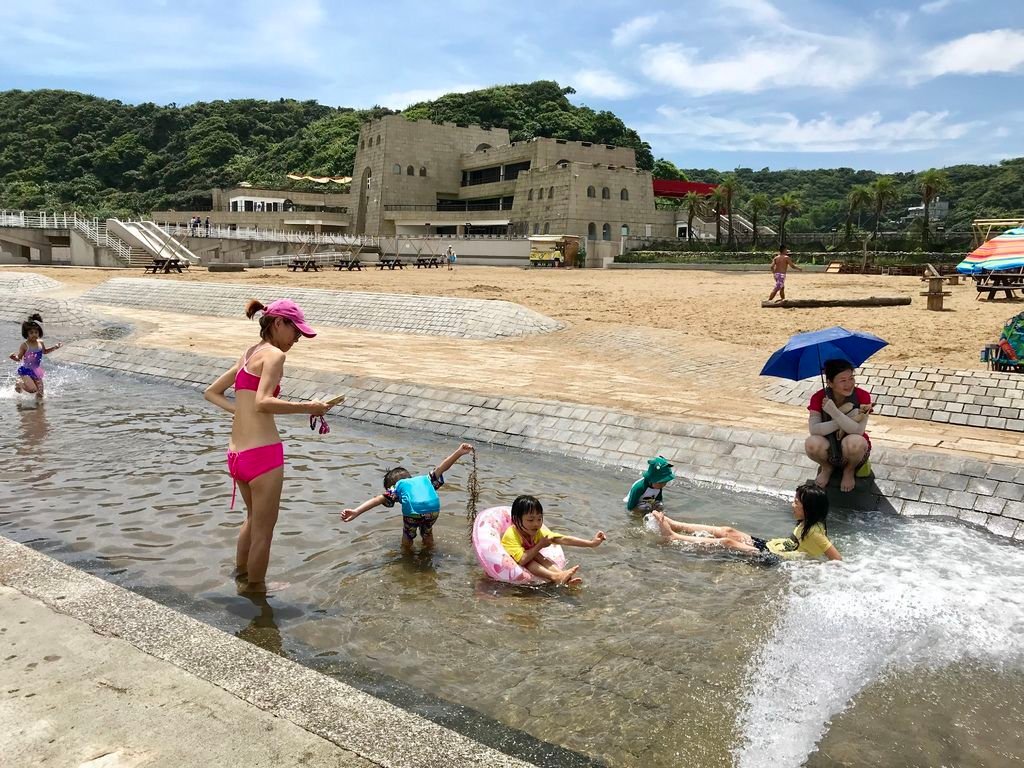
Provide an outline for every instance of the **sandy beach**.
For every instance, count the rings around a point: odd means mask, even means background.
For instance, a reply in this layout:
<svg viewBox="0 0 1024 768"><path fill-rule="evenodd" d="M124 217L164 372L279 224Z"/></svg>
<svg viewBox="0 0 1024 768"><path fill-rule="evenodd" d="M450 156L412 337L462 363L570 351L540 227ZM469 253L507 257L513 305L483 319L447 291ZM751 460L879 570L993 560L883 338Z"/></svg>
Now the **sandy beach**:
<svg viewBox="0 0 1024 768"><path fill-rule="evenodd" d="M891 342L872 361L957 369L981 369L979 349L996 340L1005 320L1024 307L1007 301L977 301L973 284L951 286L945 312L928 311L920 294L924 285L918 278L800 273L790 274L789 298L912 296L910 306L830 309L761 309L773 284L770 274L679 270L546 270L461 266L456 271L434 270L292 273L281 268L222 274L197 270L182 275L146 277L153 280L216 281L252 285L252 295L266 301L287 293L288 287L464 297L513 301L567 323L564 332L496 341L392 334L325 326L315 341L298 345L288 356L294 364L346 373L496 394L561 400L649 414L799 433L806 431L806 410L765 400L760 394L773 380L758 376L766 357L792 334L837 324L877 334ZM240 314L235 320L118 308L108 311L139 325L132 343L223 356L236 356L254 337L255 327ZM904 446L1018 458L1017 433L876 416L872 421L872 436ZM62 282L61 297L72 298L111 277L142 277L135 271L36 267L31 271Z"/></svg>

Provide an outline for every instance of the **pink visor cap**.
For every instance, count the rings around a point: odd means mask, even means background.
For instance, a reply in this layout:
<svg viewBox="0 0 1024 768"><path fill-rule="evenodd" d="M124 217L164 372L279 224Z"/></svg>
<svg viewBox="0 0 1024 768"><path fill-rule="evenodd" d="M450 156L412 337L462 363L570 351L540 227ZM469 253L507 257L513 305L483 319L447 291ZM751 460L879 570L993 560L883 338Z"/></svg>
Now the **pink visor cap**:
<svg viewBox="0 0 1024 768"><path fill-rule="evenodd" d="M291 321L303 336L312 338L317 335L315 330L305 322L304 314L300 307L294 302L288 299L279 299L269 304L264 313L269 316L281 317Z"/></svg>

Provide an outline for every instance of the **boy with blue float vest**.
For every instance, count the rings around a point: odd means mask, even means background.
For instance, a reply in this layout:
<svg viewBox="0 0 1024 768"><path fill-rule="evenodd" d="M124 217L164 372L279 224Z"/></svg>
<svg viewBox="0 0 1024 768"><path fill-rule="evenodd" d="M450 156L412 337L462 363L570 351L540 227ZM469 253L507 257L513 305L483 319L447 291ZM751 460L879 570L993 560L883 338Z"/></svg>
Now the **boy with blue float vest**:
<svg viewBox="0 0 1024 768"><path fill-rule="evenodd" d="M411 551L417 532L421 534L424 548L432 548L433 542L432 528L440 513L440 500L436 490L444 485L444 473L462 457L474 450L472 444L462 443L455 451L439 464L429 474L413 476L403 467L388 469L384 476L384 493L366 501L354 509L345 509L341 514L342 521L349 522L365 512L377 506L393 507L396 502L401 503L403 520L402 551Z"/></svg>
<svg viewBox="0 0 1024 768"><path fill-rule="evenodd" d="M634 483L624 500L627 511L646 514L662 508L664 487L675 478L671 463L661 455L650 459L647 468L640 479Z"/></svg>

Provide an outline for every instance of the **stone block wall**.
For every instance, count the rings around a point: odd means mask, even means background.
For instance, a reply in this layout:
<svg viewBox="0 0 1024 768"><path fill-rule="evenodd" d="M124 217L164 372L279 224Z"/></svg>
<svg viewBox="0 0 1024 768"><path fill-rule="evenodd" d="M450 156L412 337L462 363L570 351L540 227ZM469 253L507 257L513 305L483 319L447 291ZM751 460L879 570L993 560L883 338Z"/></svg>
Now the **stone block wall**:
<svg viewBox="0 0 1024 768"><path fill-rule="evenodd" d="M302 288L266 287L260 299L266 301L284 297L293 299L301 305L310 324L368 329L381 332L448 336L477 339L494 339L552 332L564 326L559 322L511 302L442 297L346 292ZM102 305L136 307L152 310L221 317L242 318L245 304L253 295L255 287L224 283L208 284L161 281L155 278L116 278L94 287L81 297L84 302Z"/></svg>
<svg viewBox="0 0 1024 768"><path fill-rule="evenodd" d="M977 370L960 370L889 364L868 364L858 370L857 385L869 391L880 415L986 428L1024 432L1024 376L1011 373ZM805 406L812 393L820 389L820 382L815 379L798 382L784 381L770 386L765 392L765 397L776 402Z"/></svg>

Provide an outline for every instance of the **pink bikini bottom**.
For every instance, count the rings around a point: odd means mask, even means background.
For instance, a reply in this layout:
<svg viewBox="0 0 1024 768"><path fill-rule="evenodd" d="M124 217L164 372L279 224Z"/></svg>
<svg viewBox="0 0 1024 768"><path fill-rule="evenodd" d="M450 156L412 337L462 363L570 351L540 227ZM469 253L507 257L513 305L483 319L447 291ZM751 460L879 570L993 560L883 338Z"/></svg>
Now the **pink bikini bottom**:
<svg viewBox="0 0 1024 768"><path fill-rule="evenodd" d="M274 444L265 445L239 452L228 451L227 456L228 471L234 482L233 486L231 508L233 509L237 482L249 483L261 475L284 465L283 443L279 442Z"/></svg>

